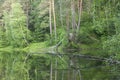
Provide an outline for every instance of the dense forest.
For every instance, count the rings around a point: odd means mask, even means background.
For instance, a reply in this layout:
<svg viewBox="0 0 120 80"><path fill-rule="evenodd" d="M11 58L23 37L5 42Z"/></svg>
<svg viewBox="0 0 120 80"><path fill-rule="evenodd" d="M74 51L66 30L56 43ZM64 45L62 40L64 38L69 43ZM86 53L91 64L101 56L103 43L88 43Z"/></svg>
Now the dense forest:
<svg viewBox="0 0 120 80"><path fill-rule="evenodd" d="M120 0L0 0L0 80L120 80L120 70L119 72L120 66Z"/></svg>

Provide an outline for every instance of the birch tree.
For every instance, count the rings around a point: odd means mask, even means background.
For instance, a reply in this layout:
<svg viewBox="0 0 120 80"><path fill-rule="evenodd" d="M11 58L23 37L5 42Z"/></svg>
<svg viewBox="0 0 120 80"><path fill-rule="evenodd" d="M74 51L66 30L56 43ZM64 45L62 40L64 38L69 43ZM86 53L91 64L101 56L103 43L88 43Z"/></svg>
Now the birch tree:
<svg viewBox="0 0 120 80"><path fill-rule="evenodd" d="M52 2L52 7L53 15L54 27L54 31L55 41L56 43L57 38L56 25L56 19L55 10L55 6L54 2L55 4L54 0L50 1Z"/></svg>

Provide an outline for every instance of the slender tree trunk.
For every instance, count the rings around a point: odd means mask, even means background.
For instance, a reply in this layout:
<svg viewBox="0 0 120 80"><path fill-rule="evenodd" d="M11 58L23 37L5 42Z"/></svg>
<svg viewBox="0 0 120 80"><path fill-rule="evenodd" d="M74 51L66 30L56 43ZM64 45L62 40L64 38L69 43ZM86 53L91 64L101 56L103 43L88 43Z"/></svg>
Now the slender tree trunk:
<svg viewBox="0 0 120 80"><path fill-rule="evenodd" d="M52 2L53 1L49 0L49 18L50 30L50 36L52 42ZM52 80L52 61L51 59L50 70L50 80Z"/></svg>
<svg viewBox="0 0 120 80"><path fill-rule="evenodd" d="M82 80L82 77L80 69L79 71L78 69L79 79Z"/></svg>
<svg viewBox="0 0 120 80"><path fill-rule="evenodd" d="M69 12L67 12L66 15L66 24L67 36L69 38L70 29L69 25L70 27L69 22Z"/></svg>
<svg viewBox="0 0 120 80"><path fill-rule="evenodd" d="M62 80L64 80L64 69L62 72Z"/></svg>
<svg viewBox="0 0 120 80"><path fill-rule="evenodd" d="M60 21L63 28L63 22L62 11L62 0L59 0L60 10Z"/></svg>
<svg viewBox="0 0 120 80"><path fill-rule="evenodd" d="M79 17L78 21L77 32L79 31L80 27L81 18L82 8L82 0L79 0L78 13Z"/></svg>
<svg viewBox="0 0 120 80"><path fill-rule="evenodd" d="M56 20L55 13L54 0L52 0L52 7L53 13L54 25L54 29L55 41L55 43L57 39L56 26Z"/></svg>
<svg viewBox="0 0 120 80"><path fill-rule="evenodd" d="M51 62L50 66L51 64L50 73L50 80L52 80L52 72L53 74L52 69L52 60Z"/></svg>
<svg viewBox="0 0 120 80"><path fill-rule="evenodd" d="M74 0L71 0L71 9L72 21L72 29L74 33L75 31L75 7Z"/></svg>
<svg viewBox="0 0 120 80"><path fill-rule="evenodd" d="M51 9L52 11L51 0L49 0L49 20L50 32L50 36L52 40L52 13Z"/></svg>
<svg viewBox="0 0 120 80"><path fill-rule="evenodd" d="M56 68L55 73L55 80L57 80L57 58L55 64L55 70Z"/></svg>

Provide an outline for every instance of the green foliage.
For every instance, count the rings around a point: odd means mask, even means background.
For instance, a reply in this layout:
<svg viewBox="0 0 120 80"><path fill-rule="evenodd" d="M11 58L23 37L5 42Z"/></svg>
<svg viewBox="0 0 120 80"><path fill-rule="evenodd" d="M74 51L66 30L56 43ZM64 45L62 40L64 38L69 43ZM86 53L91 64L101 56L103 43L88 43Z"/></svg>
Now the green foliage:
<svg viewBox="0 0 120 80"><path fill-rule="evenodd" d="M51 60L47 57L47 55L42 56L40 55L38 56L31 56L28 58L28 62L30 65L29 73L30 77L31 80L39 79L43 80L48 78L49 77L49 73L46 71L43 70L48 70L50 68L49 63L50 65L49 61Z"/></svg>
<svg viewBox="0 0 120 80"><path fill-rule="evenodd" d="M49 20L48 16L48 12L44 12L48 9L45 7L39 6L41 5L39 4L44 5L40 3L42 2L38 0L36 0L31 2L31 6L32 10L30 12L29 27L29 29L34 33L32 35L34 40L33 41L33 42L46 41L44 40L48 39L49 29L49 24L48 20Z"/></svg>
<svg viewBox="0 0 120 80"><path fill-rule="evenodd" d="M69 57L66 57L59 55L55 58L55 56L49 55L45 53L57 52L55 51L59 50L57 51L61 53L66 53L92 55L104 57L107 57L111 59L120 59L120 24L120 13L119 15L120 9L120 1L118 0L93 0L91 1L87 0L83 0L82 9L82 13L80 27L80 32L79 29L75 40L76 41L69 41L68 38L68 33L73 31L71 25L72 21L72 17L71 12L70 6L71 8L71 4L70 0L55 0L55 6L57 33L57 40L55 41L53 36L55 36L54 33L54 26L51 27L53 28L53 33L52 38L50 37L49 24L49 13L48 11L49 7L48 0L30 0L30 2L29 7L24 7L27 5L21 5L20 3L16 2L11 3L5 5L11 5L9 9L7 11L7 6L3 14L3 17L0 18L4 20L4 26L0 27L0 80L48 80L50 76L49 69L50 71L50 64L51 60L53 63L53 67L55 70L56 66L56 59L58 63L57 68L61 69L65 69L69 67L69 62L68 64ZM119 66L115 65L118 67L113 66L109 66L107 63L105 67L97 68L96 69L97 65L101 66L106 63L96 61L94 62L82 60L78 60L78 64L77 65L84 68L88 67L95 66L95 68L91 69L88 68L87 71L81 70L82 75L83 79L88 80L112 80L109 76L118 77L108 73L108 71L104 72L106 70L111 70L116 73L114 74L119 74L119 72L115 72L115 69L119 69ZM75 6L75 12L76 10L75 17L76 21L75 25L78 21L78 6ZM69 26L68 26L70 30L68 32L66 25L67 21L66 17L69 17ZM60 43L57 50L53 48L56 46L51 47L51 45L57 45L55 44ZM61 76L63 76L63 74L61 75L62 71L58 72L58 76L59 80L61 80ZM28 8L28 15L29 16L25 15L25 10L24 12L23 8ZM73 53L76 51L68 51L65 49L76 49L78 53ZM65 76L64 74L64 79L67 80L68 76L68 72L66 72ZM75 1L75 5L78 4L77 0L73 0ZM29 17L28 23L27 25L27 17ZM53 78L54 80L55 76L53 73ZM118 80L119 78L115 78L115 80ZM53 19L52 17L52 24L53 25ZM78 76L77 75L77 80L78 80ZM61 9L60 11L60 7L61 5ZM66 13L70 13L69 15ZM28 28L26 27L28 24ZM51 38L51 43L50 41ZM64 48L65 50L62 49ZM71 73L70 76L72 75Z"/></svg>
<svg viewBox="0 0 120 80"><path fill-rule="evenodd" d="M119 39L120 35L119 32L120 34L120 25L119 20L120 22L120 18L119 14L111 20L113 20L113 22L115 29L115 34L113 36L109 36L107 40L103 42L103 46L105 50L107 50L108 53L115 54L119 54L120 50L119 44L120 45Z"/></svg>
<svg viewBox="0 0 120 80"><path fill-rule="evenodd" d="M0 26L0 48L3 47L7 46L6 42L5 31L4 33L4 28Z"/></svg>
<svg viewBox="0 0 120 80"><path fill-rule="evenodd" d="M119 48L120 43L119 40L120 34L116 35L115 35L109 38L108 39L108 40L103 43L105 45L103 46L104 48L105 49L110 53L115 54L120 52L120 46Z"/></svg>
<svg viewBox="0 0 120 80"><path fill-rule="evenodd" d="M20 4L18 3L13 3L11 6L12 9L11 9L10 13L6 13L5 11L4 15L4 19L6 32L6 36L7 40L9 43L11 45L15 47L21 47L22 46L23 47L27 45L29 43L27 41L30 37L30 31L27 29L26 24L26 17L23 10L22 9Z"/></svg>
<svg viewBox="0 0 120 80"><path fill-rule="evenodd" d="M24 80L29 79L28 69L29 69L28 65L24 63L24 61L26 56L27 55L20 52L19 52L14 51L10 53L4 52L0 52L0 57L1 55L0 60L0 64L2 65L0 69L2 69L2 71L0 71L0 74L2 74L1 79L2 80L10 79L11 80L15 80L20 78L20 79Z"/></svg>

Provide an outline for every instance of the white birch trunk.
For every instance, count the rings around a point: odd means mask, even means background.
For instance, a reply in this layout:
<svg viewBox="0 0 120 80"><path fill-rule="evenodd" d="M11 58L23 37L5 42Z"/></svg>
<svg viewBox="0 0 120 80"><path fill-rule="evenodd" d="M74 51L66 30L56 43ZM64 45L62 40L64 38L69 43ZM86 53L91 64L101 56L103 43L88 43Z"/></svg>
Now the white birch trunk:
<svg viewBox="0 0 120 80"><path fill-rule="evenodd" d="M52 11L51 4L51 0L49 0L49 21L50 31L50 35L52 39L52 18L51 9Z"/></svg>
<svg viewBox="0 0 120 80"><path fill-rule="evenodd" d="M55 41L55 43L57 39L56 26L56 20L55 13L54 0L52 0L52 5L53 13L54 25L54 29Z"/></svg>

